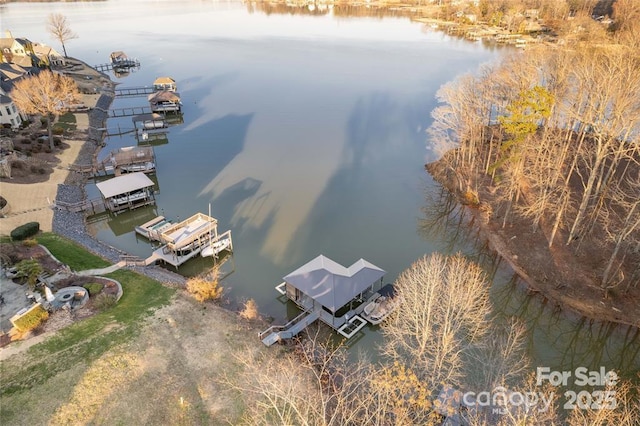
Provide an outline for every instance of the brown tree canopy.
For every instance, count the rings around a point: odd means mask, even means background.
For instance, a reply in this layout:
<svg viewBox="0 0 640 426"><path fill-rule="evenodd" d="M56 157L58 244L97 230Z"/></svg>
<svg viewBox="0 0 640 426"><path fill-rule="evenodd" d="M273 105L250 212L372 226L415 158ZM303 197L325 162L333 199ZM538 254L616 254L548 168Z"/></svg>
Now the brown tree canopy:
<svg viewBox="0 0 640 426"><path fill-rule="evenodd" d="M67 20L66 16L57 13L53 13L48 16L47 23L47 28L50 34L59 41L62 45L64 56L67 57L65 42L73 39L78 38L77 34L72 31Z"/></svg>
<svg viewBox="0 0 640 426"><path fill-rule="evenodd" d="M80 96L77 85L74 80L66 76L48 71L43 71L36 75L22 79L16 83L10 95L17 107L24 113L34 115L41 115L48 118L48 128L50 147L54 149L52 133L52 118L53 118L67 111L71 105L78 102Z"/></svg>

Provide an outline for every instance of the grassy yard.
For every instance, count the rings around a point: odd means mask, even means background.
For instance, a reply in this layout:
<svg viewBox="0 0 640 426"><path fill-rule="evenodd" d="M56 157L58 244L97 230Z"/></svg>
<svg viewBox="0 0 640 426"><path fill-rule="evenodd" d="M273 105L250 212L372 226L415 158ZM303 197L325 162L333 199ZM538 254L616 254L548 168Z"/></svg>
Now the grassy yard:
<svg viewBox="0 0 640 426"><path fill-rule="evenodd" d="M54 124L53 128L60 128L65 131L69 131L76 130L77 127L76 122L76 118L74 114L70 112L67 112L59 117L57 122Z"/></svg>
<svg viewBox="0 0 640 426"><path fill-rule="evenodd" d="M242 423L247 401L234 387L227 384L226 379L244 380L242 359L257 357L265 366L279 362L280 351L276 348L266 348L257 337L266 324L241 320L238 315L209 302L199 303L185 291L174 289L128 270L119 270L106 276L121 282L124 292L122 298L113 308L77 321L38 342L40 335L24 342L14 342L16 353L0 362L0 425L29 424L39 425L100 424L188 424L225 425ZM44 234L37 238L60 260L68 263L76 270L106 266L107 262L88 253L73 243L52 234Z"/></svg>
<svg viewBox="0 0 640 426"><path fill-rule="evenodd" d="M77 271L99 268L110 266L109 262L89 252L79 245L71 241L52 233L43 233L36 237L37 241L44 246L61 262L69 266L72 270Z"/></svg>
<svg viewBox="0 0 640 426"><path fill-rule="evenodd" d="M158 282L128 270L119 270L107 276L120 282L123 288L123 296L116 306L65 328L59 331L52 337L28 349L24 357L19 357L19 362L12 358L2 362L1 368L0 397L4 402L0 405L0 424L21 424L23 414L16 404L10 402L15 398L19 402L33 390L37 394L39 389L47 387L47 383L50 379L66 375L71 371L81 372L110 350L128 342L138 334L142 327L144 320L157 309L168 304L176 290L164 286ZM38 241L45 246L61 261L70 265L72 269L79 270L107 266L109 263L87 252L79 246L63 238L50 234L46 234L38 237ZM70 393L71 389L57 389L61 397L66 391Z"/></svg>

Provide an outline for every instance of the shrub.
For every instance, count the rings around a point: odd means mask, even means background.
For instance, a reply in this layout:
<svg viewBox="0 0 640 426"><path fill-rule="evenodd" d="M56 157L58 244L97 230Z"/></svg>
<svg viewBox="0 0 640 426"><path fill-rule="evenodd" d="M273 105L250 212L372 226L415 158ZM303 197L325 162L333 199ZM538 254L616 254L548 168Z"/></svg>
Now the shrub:
<svg viewBox="0 0 640 426"><path fill-rule="evenodd" d="M474 191L467 189L465 193L463 194L463 198L462 203L468 205L477 207L480 203L479 201L478 194Z"/></svg>
<svg viewBox="0 0 640 426"><path fill-rule="evenodd" d="M32 330L40 325L44 321L50 317L48 313L41 305L37 305L37 306L13 322L14 326L21 332L26 332Z"/></svg>
<svg viewBox="0 0 640 426"><path fill-rule="evenodd" d="M250 320L257 319L259 314L258 311L256 302L252 299L249 299L245 304L245 305L244 309L240 312L240 316L246 319Z"/></svg>
<svg viewBox="0 0 640 426"><path fill-rule="evenodd" d="M11 161L11 166L12 168L17 170L21 170L24 168L24 164L23 162L19 160L14 160L16 161ZM18 150L17 148L16 150Z"/></svg>
<svg viewBox="0 0 640 426"><path fill-rule="evenodd" d="M41 117L40 120L41 128L43 128L43 129L47 127L47 122L48 122L47 118L43 117Z"/></svg>
<svg viewBox="0 0 640 426"><path fill-rule="evenodd" d="M103 284L95 282L89 282L91 283L84 284L83 287L88 291L90 296L95 296L99 294L103 287Z"/></svg>
<svg viewBox="0 0 640 426"><path fill-rule="evenodd" d="M37 281L39 275L43 273L43 268L37 260L33 259L26 259L21 261L15 265L16 273L16 278L25 278L30 288L34 288Z"/></svg>
<svg viewBox="0 0 640 426"><path fill-rule="evenodd" d="M39 232L39 222L29 222L17 227L11 231L10 235L13 240L18 240L18 241L26 239L35 235Z"/></svg>
<svg viewBox="0 0 640 426"><path fill-rule="evenodd" d="M95 298L94 305L97 309L102 310L106 310L111 308L117 304L116 296L111 294L101 293Z"/></svg>
<svg viewBox="0 0 640 426"><path fill-rule="evenodd" d="M30 171L33 173L37 173L39 168L39 167L35 165L31 165L30 167Z"/></svg>
<svg viewBox="0 0 640 426"><path fill-rule="evenodd" d="M219 284L217 277L206 277L201 276L188 279L186 286L189 293L193 295L195 299L201 302L209 300L216 300L222 297L223 289Z"/></svg>
<svg viewBox="0 0 640 426"><path fill-rule="evenodd" d="M55 135L63 135L64 133L64 128L60 127L55 127L52 129L52 133Z"/></svg>
<svg viewBox="0 0 640 426"><path fill-rule="evenodd" d="M36 239L31 238L29 239L25 239L22 243L23 246L28 247L33 247L37 245L38 243Z"/></svg>

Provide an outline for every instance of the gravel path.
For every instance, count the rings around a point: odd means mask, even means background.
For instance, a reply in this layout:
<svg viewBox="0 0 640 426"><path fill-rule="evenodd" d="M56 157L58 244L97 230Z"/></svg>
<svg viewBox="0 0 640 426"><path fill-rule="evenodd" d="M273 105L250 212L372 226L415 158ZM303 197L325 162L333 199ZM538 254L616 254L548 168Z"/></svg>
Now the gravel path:
<svg viewBox="0 0 640 426"><path fill-rule="evenodd" d="M57 234L76 242L91 252L113 263L117 263L125 252L97 240L88 234L83 214L54 209L52 231ZM103 143L103 132L96 129L105 127L108 116L108 110L114 98L113 91L104 91L98 100L96 106L89 114L89 128L88 139L78 154L76 164L91 164ZM63 201L69 203L82 202L86 196L84 189L85 179L78 174L71 173L64 184L59 184L55 201ZM184 286L187 278L157 266L130 268L137 272L164 283Z"/></svg>

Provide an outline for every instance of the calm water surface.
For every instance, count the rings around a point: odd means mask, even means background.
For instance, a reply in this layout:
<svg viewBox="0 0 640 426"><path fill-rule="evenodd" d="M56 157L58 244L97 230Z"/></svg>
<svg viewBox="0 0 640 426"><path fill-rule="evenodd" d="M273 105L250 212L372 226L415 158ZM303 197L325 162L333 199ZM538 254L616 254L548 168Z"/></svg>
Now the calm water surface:
<svg viewBox="0 0 640 426"><path fill-rule="evenodd" d="M123 78L112 77L124 87L150 85L157 76L172 76L177 82L184 106L184 124L171 128L167 144L156 146L158 206L93 221L89 228L100 240L144 258L152 252L151 246L134 234L133 228L158 214L179 220L209 208L219 221L219 231L232 230L235 254L224 266L229 299L237 302L253 297L263 313L282 321L296 312L277 299L274 287L284 275L321 253L347 266L362 257L388 271L384 280L391 282L416 259L427 253L462 251L483 263L493 279L492 295L498 314L521 316L530 326L528 351L535 365L567 370L579 366L616 368L630 374L640 368L637 331L582 321L554 311L538 299L526 296L508 268L502 267L470 231L461 212L453 207L423 170L424 163L435 159L425 136L439 86L500 56L502 51L450 38L405 19L338 18L331 16L298 16L251 13L241 3L145 1L109 1L94 3L13 4L2 6L2 29L59 47L45 31L46 16L52 11L65 14L80 38L67 43L68 53L92 64L107 62L110 51L121 50L141 61L143 68ZM134 136L111 137L101 156L113 149L137 144ZM190 276L210 267L210 262L199 259L184 266L180 271ZM380 339L379 333L367 328L356 346L364 350ZM117 99L112 107L146 105L145 98ZM133 127L130 118L108 120L109 129ZM87 187L90 196L98 195L94 184Z"/></svg>

